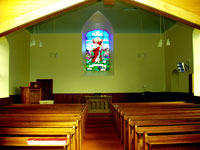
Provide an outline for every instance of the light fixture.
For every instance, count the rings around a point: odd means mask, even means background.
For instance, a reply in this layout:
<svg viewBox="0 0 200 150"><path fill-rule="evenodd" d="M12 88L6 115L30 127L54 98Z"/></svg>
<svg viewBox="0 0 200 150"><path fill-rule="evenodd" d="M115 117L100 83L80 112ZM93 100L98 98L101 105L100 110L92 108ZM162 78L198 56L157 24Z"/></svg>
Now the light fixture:
<svg viewBox="0 0 200 150"><path fill-rule="evenodd" d="M162 47L163 44L163 40L161 38L158 43L158 47Z"/></svg>
<svg viewBox="0 0 200 150"><path fill-rule="evenodd" d="M32 46L35 46L36 44L36 40L34 38L32 41Z"/></svg>
<svg viewBox="0 0 200 150"><path fill-rule="evenodd" d="M43 44L40 40L39 43L39 47L43 47Z"/></svg>
<svg viewBox="0 0 200 150"><path fill-rule="evenodd" d="M171 43L170 42L169 37L166 41L166 45L169 46L170 46Z"/></svg>
<svg viewBox="0 0 200 150"><path fill-rule="evenodd" d="M30 47L34 46L33 45L33 42L31 40L30 42Z"/></svg>
<svg viewBox="0 0 200 150"><path fill-rule="evenodd" d="M43 43L42 42L39 38L39 25L34 25L33 28L33 34L32 38L30 42L30 47L32 47L38 45L38 47L43 47ZM36 38L35 35L35 34L37 34Z"/></svg>
<svg viewBox="0 0 200 150"><path fill-rule="evenodd" d="M35 36L34 37L35 28L35 24L33 27L33 31L32 29L33 33L30 43L30 47L32 47L36 45Z"/></svg>
<svg viewBox="0 0 200 150"><path fill-rule="evenodd" d="M162 47L163 43L162 38L162 34L161 33L162 33L161 29L162 25L161 23L162 19L160 14L160 37L158 44L158 47Z"/></svg>
<svg viewBox="0 0 200 150"><path fill-rule="evenodd" d="M160 14L160 38L158 43L158 47L162 47L163 45L170 46L171 44L169 38L166 38L165 30L165 26L164 17L163 20ZM164 36L162 39L162 26L163 25Z"/></svg>
<svg viewBox="0 0 200 150"><path fill-rule="evenodd" d="M37 24L37 30L38 34L37 32L38 38L38 47L43 47L43 44L39 37L39 24Z"/></svg>

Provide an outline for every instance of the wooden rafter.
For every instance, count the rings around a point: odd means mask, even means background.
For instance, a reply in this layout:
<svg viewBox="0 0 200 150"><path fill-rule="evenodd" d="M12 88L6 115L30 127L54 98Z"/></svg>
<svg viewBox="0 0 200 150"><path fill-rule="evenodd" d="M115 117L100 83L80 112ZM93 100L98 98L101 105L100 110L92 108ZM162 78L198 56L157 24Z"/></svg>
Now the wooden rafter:
<svg viewBox="0 0 200 150"><path fill-rule="evenodd" d="M115 0L104 0L104 5L114 5L115 4Z"/></svg>
<svg viewBox="0 0 200 150"><path fill-rule="evenodd" d="M169 0L121 0L123 1L133 5L136 6L140 7L158 14L160 14L167 17L182 23L186 24L195 28L196 28L200 29L200 1L198 0L173 0L175 1Z"/></svg>
<svg viewBox="0 0 200 150"><path fill-rule="evenodd" d="M55 16L65 12L67 12L93 2L95 2L98 0L75 0L78 2L67 7L58 9L54 11L50 11L45 14L40 16L40 15L32 13L29 17L30 11L34 12L39 12L40 9L47 7L46 1L37 0L31 1L33 0L11 0L13 1L5 0L0 0L0 37L20 29L25 28L36 23L40 22ZM148 10L162 15L172 19L183 23L191 26L195 28L200 29L200 0L120 0L128 3ZM104 5L115 5L115 0L104 0ZM49 0L52 6L57 3L63 1L69 2L69 0ZM35 4L33 8L29 11L30 6ZM23 7L24 5L24 9L22 9Z"/></svg>
<svg viewBox="0 0 200 150"><path fill-rule="evenodd" d="M96 0L80 0L80 2L74 3L74 4L67 7L60 6L60 8L58 7L59 8L54 10L56 11L50 11L45 14L41 15L39 14L46 10L46 8L53 8L58 2L56 4L56 1L60 1L58 0L54 0L55 2L49 5L41 7L40 8L27 13L21 14L21 16L17 16L13 15L15 17L9 16L7 17L10 19L3 19L5 20L1 22L1 17L0 20L0 37L7 35L11 33L20 29L22 29L37 23L48 19L52 17L54 17L63 13L65 13L75 9L91 3L96 2ZM9 3L6 3L6 0L4 3L0 2L0 9L2 7L1 4L3 4L9 6ZM67 1L69 0L60 0L61 3L62 2ZM11 12L13 10L7 10L7 13ZM12 5L15 5L15 3L12 3ZM16 5L18 4L20 3L16 3ZM17 11L16 9L15 11ZM4 13L3 11L2 13Z"/></svg>

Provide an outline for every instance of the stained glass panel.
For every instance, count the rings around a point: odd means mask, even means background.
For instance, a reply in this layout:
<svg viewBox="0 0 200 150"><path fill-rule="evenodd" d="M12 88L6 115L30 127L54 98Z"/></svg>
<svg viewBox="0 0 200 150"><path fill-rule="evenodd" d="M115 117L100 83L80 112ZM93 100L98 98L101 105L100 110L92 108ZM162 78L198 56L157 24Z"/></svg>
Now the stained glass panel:
<svg viewBox="0 0 200 150"><path fill-rule="evenodd" d="M107 32L103 30L98 29L94 30L87 32L86 37L86 71L108 71L110 68L109 58L110 53L109 48L109 36L108 32Z"/></svg>

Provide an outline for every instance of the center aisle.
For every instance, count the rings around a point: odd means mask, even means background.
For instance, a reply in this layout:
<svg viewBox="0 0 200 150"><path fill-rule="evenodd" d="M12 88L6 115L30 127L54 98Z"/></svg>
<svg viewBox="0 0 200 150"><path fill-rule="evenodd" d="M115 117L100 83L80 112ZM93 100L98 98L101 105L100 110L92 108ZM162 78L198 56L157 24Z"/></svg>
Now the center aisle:
<svg viewBox="0 0 200 150"><path fill-rule="evenodd" d="M113 122L111 120L110 116L106 115L102 115L104 116L98 117L99 116L93 117L89 116L88 119L86 127L86 131L83 143L83 150L124 150L123 145L122 145L120 140L117 135L116 131L115 131Z"/></svg>

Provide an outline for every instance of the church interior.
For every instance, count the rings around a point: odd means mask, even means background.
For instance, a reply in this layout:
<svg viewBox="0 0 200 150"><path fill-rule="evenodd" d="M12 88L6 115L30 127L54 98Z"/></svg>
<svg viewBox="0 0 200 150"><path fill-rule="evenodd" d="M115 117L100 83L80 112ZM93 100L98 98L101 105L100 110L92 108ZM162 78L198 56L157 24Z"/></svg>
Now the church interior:
<svg viewBox="0 0 200 150"><path fill-rule="evenodd" d="M79 150L161 150L200 150L200 88L198 83L200 79L200 65L199 61L200 55L199 51L200 47L200 21L199 2L195 0L188 1L154 0L76 0L72 1L62 0L36 1L26 0L16 0L12 2L4 1L0 2L1 12L0 17L0 149L11 150L15 149L28 150L54 149Z"/></svg>

